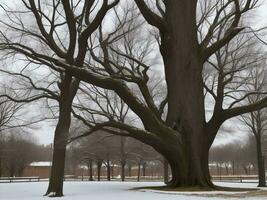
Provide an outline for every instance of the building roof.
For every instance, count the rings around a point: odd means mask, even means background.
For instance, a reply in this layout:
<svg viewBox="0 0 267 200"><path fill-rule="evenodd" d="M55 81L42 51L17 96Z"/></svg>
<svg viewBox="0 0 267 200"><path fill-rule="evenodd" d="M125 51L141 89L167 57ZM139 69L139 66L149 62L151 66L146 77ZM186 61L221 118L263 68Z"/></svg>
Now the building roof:
<svg viewBox="0 0 267 200"><path fill-rule="evenodd" d="M44 161L40 162L34 162L30 163L29 167L30 166L39 167L48 167L52 165L53 164L49 161Z"/></svg>

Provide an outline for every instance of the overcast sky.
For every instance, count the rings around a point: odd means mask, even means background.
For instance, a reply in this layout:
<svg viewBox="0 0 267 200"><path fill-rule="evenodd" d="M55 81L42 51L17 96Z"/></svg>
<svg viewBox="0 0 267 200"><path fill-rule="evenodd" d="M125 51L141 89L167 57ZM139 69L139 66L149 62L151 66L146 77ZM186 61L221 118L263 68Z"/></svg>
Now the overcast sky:
<svg viewBox="0 0 267 200"><path fill-rule="evenodd" d="M232 120L232 121L225 123L223 128L221 132L215 141L215 145L222 144L235 141L237 142L241 142L245 140L246 140L248 134L244 127L242 126L238 120ZM55 127L55 123L44 122L39 124L39 128L31 131L39 142L39 143L44 144L49 144L53 142L54 131ZM254 10L253 15L255 18L257 23L253 23L253 27L251 28L257 29L257 28L266 26L267 22L267 3L264 3L261 7L256 10ZM225 132L229 132L227 133L225 135Z"/></svg>

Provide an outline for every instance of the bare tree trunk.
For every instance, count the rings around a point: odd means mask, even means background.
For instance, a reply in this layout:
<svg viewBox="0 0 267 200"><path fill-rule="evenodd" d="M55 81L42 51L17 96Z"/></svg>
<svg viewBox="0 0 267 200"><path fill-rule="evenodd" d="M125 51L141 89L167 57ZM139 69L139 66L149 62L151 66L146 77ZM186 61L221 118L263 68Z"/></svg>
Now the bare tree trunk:
<svg viewBox="0 0 267 200"><path fill-rule="evenodd" d="M59 120L55 133L54 144L53 157L50 177L49 182L48 191L47 189L46 195L52 196L56 196L58 197L63 196L63 185L64 177L65 161L66 149L67 141L67 137L69 129L70 121L70 114L69 112L69 116L65 115L63 115L59 116Z"/></svg>
<svg viewBox="0 0 267 200"><path fill-rule="evenodd" d="M129 163L128 168L128 176L131 177L132 173L132 167Z"/></svg>
<svg viewBox="0 0 267 200"><path fill-rule="evenodd" d="M226 175L229 175L229 169L227 164L225 164L225 167Z"/></svg>
<svg viewBox="0 0 267 200"><path fill-rule="evenodd" d="M124 183L125 179L125 169L126 161L125 146L125 137L122 137L121 135L120 140L120 153L121 159L120 157L121 169L121 179Z"/></svg>
<svg viewBox="0 0 267 200"><path fill-rule="evenodd" d="M121 160L121 181L123 181L124 183L125 179L125 169L126 161L125 160Z"/></svg>
<svg viewBox="0 0 267 200"><path fill-rule="evenodd" d="M142 176L145 177L146 175L146 168L147 166L146 161L143 161L142 164Z"/></svg>
<svg viewBox="0 0 267 200"><path fill-rule="evenodd" d="M180 146L174 145L178 143L173 137L172 140L167 142L170 145L164 145L166 148L162 149L162 145L160 145L158 150L167 160L170 166L172 174L172 179L168 182L168 186L175 187L192 187L197 186L210 188L208 187L214 187L213 182L212 184L208 166L209 155L208 157L209 148L205 147L201 147L201 151L197 151L192 154L192 149L187 149L192 145L190 140L188 140L188 145L186 145L186 148L180 148ZM197 155L197 158L193 157L193 155ZM197 169L195 165L198 165Z"/></svg>
<svg viewBox="0 0 267 200"><path fill-rule="evenodd" d="M172 180L169 185L176 187L183 186L190 186L212 187L213 185L210 180L208 165L208 151L214 139L209 136L204 125L205 119L205 115L204 96L202 75L203 63L199 50L197 31L197 27L195 22L196 16L196 1L189 0L187 1L171 1L166 4L166 14L165 19L167 23L168 31L161 32L161 45L160 49L162 54L165 67L165 73L168 91L168 110L167 121L168 125L179 132L182 137L182 147L173 150L169 149L168 152L163 154L169 162L172 172ZM179 147L179 142L175 145ZM170 153L173 151L176 153ZM171 143L172 141L167 142Z"/></svg>
<svg viewBox="0 0 267 200"><path fill-rule="evenodd" d="M264 160L262 152L261 142L261 138L260 136L256 136L257 153L257 160L258 164L257 162L258 168L258 178L259 180L258 187L266 187L265 169Z"/></svg>
<svg viewBox="0 0 267 200"><path fill-rule="evenodd" d="M114 165L112 163L111 170L111 176L113 180L114 177Z"/></svg>
<svg viewBox="0 0 267 200"><path fill-rule="evenodd" d="M93 164L92 160L89 160L88 165L89 181L93 181L94 180L93 177Z"/></svg>
<svg viewBox="0 0 267 200"><path fill-rule="evenodd" d="M66 148L70 125L71 123L71 114L72 102L77 90L78 86L77 82L74 83L70 75L64 75L60 84L59 82L59 86L61 93L59 100L59 117L57 125L55 131L54 142L53 155L51 171L49 182L49 186L45 195L47 195L55 197L59 197L63 196L63 188L64 176L65 164Z"/></svg>
<svg viewBox="0 0 267 200"><path fill-rule="evenodd" d="M98 160L97 163L97 180L100 181L101 179L101 170L103 161L102 160Z"/></svg>
<svg viewBox="0 0 267 200"><path fill-rule="evenodd" d="M141 161L138 162L138 167L137 178L137 182L141 181L140 180L141 170Z"/></svg>
<svg viewBox="0 0 267 200"><path fill-rule="evenodd" d="M107 164L107 180L110 181L111 179L111 169L110 162L108 159Z"/></svg>
<svg viewBox="0 0 267 200"><path fill-rule="evenodd" d="M10 164L9 165L9 175L10 177L14 177L15 175L15 164L13 160L12 160Z"/></svg>

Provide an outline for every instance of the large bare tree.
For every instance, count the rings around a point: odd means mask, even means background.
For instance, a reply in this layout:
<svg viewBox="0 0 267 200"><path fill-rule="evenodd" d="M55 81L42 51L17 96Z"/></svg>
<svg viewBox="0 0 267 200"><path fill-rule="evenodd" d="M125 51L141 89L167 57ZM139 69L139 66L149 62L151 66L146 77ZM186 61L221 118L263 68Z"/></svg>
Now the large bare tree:
<svg viewBox="0 0 267 200"><path fill-rule="evenodd" d="M60 66L53 64L52 60L65 61L70 65L82 67L89 59L86 55L87 49L87 39L98 27L101 23L106 13L116 5L118 1L110 3L106 0L102 2L98 3L94 1L87 2L75 1L33 1L35 0L25 1L23 0L19 2L20 8L14 8L18 11L13 10L8 4L2 3L1 8L5 16L0 23L7 28L0 31L1 39L1 47L9 49L12 46L10 53L3 56L15 55L19 52L25 56L22 60L28 64L18 73L11 72L11 74L27 79L33 89L42 90L44 94L33 96L18 100L10 96L5 96L16 102L31 102L43 98L50 98L57 101L59 106L59 116L57 125L55 130L53 154L53 163L50 176L49 185L46 195L59 196L63 196L63 183L65 160L66 147L71 121L71 111L72 103L78 89L80 81L71 74L66 71L62 70ZM54 80L46 87L36 87L35 83L31 74L25 75L23 73L26 67L35 65L44 68L49 67L60 79ZM55 93L50 91L51 87L57 81L59 90ZM27 20L37 25L33 27ZM17 13L27 13L27 15L22 15Z"/></svg>
<svg viewBox="0 0 267 200"><path fill-rule="evenodd" d="M134 125L117 120L112 117L101 118L98 122L90 121L92 131L97 127L119 134L135 138L151 146L165 157L169 162L172 172L172 179L169 184L174 187L187 186L213 187L208 170L208 153L221 125L227 120L236 116L262 108L267 105L267 98L263 97L254 103L242 105L243 100L253 94L248 94L231 103L226 102L225 88L228 82L233 80L231 77L232 73L223 73L221 79L215 79L218 85L213 93L210 87L203 84L204 65L217 52L227 44L244 29L240 23L243 15L254 8L258 1L254 0L239 1L235 0L224 1L218 0L201 2L196 0L162 0L150 5L145 0L134 0L147 23L154 27L152 31L133 14L137 10L127 7L128 1L118 10L113 11L117 19L113 25L117 28L112 29L105 23L99 26L104 16L118 1L110 3L104 0L102 6L91 23L86 23L92 19L87 17L91 9L95 8L95 1L85 1L85 6L75 7L75 3L71 4L67 1L55 1L52 10L63 8L66 17L59 24L67 25L69 35L67 39L69 46L64 46L53 32L57 27L53 16L47 15L39 6L36 13L34 1L24 4L34 15L39 31L35 32L24 31L23 23L2 23L5 27L9 27L14 33L23 33L22 38L30 36L40 41L52 54L41 52L34 46L27 46L19 41L13 43L6 31L2 33L0 46L3 51L14 52L32 60L40 62L67 75L66 84L71 82L70 78L75 77L80 80L98 87L114 91L138 119L140 123ZM168 94L166 99L156 102L152 91L148 88L151 66L156 65L152 61L151 52L157 51L152 41L147 38L152 32L155 36L163 62L167 90ZM205 95L205 89L214 97L214 108L211 119L206 120ZM167 117L162 114L168 104ZM142 30L143 40L137 38ZM91 35L99 27L98 34ZM13 12L16 17L27 13L18 14ZM154 34L155 30L159 32L159 36ZM63 194L56 190L57 195ZM200 10L200 17L196 17ZM94 104L91 109L98 106ZM95 114L102 115L99 111ZM90 56L91 60L85 59ZM45 27L41 23L45 23Z"/></svg>

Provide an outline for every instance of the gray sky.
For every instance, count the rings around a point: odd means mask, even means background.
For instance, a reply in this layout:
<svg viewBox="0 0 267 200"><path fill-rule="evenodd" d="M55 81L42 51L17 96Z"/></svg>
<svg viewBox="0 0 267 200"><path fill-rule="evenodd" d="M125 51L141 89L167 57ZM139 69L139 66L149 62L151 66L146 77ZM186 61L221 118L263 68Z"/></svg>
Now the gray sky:
<svg viewBox="0 0 267 200"><path fill-rule="evenodd" d="M235 141L240 142L244 141L248 134L244 126L242 126L238 120L234 119L225 123L224 126L223 130L218 136L215 141L215 145L227 143ZM53 142L54 131L55 127L55 123L43 122L39 124L39 128L31 131L39 142L39 143L44 144L49 144ZM262 6L253 12L253 18L255 17L257 23L253 23L254 28L253 26L252 28L256 29L260 27L264 27L267 23L267 2L265 2ZM230 133L225 133L224 129L225 130Z"/></svg>

